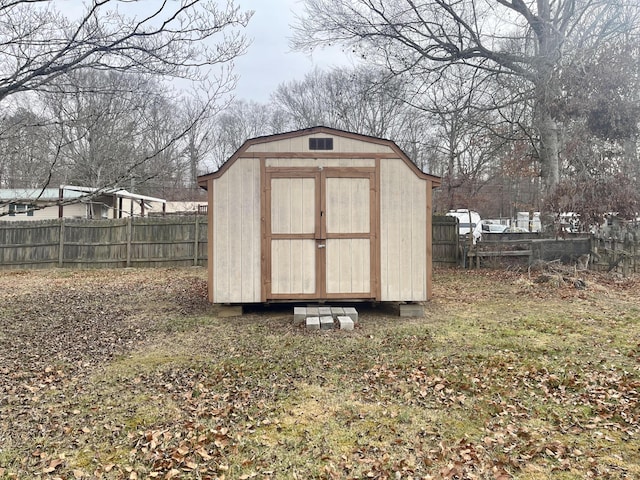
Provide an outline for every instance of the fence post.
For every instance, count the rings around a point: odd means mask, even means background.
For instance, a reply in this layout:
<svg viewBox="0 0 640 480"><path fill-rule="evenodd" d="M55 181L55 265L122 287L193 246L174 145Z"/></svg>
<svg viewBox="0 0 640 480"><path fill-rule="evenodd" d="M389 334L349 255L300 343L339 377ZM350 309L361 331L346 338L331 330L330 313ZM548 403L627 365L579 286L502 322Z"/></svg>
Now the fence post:
<svg viewBox="0 0 640 480"><path fill-rule="evenodd" d="M60 218L59 241L58 264L58 268L62 268L64 264L64 247L65 225L65 221L64 217Z"/></svg>
<svg viewBox="0 0 640 480"><path fill-rule="evenodd" d="M632 256L631 258L632 250L632 245L629 232L625 232L623 239L623 277L627 278L629 274L630 268L632 264Z"/></svg>
<svg viewBox="0 0 640 480"><path fill-rule="evenodd" d="M633 273L637 273L637 253L638 237L636 232L628 232L628 238L630 246L629 248L630 252L629 251L630 257L630 268Z"/></svg>
<svg viewBox="0 0 640 480"><path fill-rule="evenodd" d="M127 226L126 230L127 240L126 266L126 267L130 267L131 265L131 259L132 237L132 232L133 228L132 223L132 218L130 215L127 219Z"/></svg>
<svg viewBox="0 0 640 480"><path fill-rule="evenodd" d="M199 216L196 212L195 219L195 229L194 250L194 266L198 266L198 260L199 238Z"/></svg>

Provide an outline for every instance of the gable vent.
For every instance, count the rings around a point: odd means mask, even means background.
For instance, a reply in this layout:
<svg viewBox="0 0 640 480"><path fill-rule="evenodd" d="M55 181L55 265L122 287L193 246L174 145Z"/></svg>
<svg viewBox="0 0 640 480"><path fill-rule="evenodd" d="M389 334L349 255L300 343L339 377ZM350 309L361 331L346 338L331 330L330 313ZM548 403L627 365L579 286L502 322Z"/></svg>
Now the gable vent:
<svg viewBox="0 0 640 480"><path fill-rule="evenodd" d="M333 150L333 138L309 138L309 150Z"/></svg>

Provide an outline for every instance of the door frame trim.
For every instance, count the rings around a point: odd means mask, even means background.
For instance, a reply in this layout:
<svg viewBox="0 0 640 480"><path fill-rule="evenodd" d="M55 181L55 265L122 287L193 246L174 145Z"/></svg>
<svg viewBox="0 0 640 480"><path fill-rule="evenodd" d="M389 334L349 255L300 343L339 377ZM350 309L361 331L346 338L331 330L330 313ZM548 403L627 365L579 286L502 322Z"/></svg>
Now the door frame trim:
<svg viewBox="0 0 640 480"><path fill-rule="evenodd" d="M326 211L326 178L368 178L370 191L370 233L342 233L326 234L326 221L322 220L321 215L315 214L315 234L293 234L300 239L315 239L317 243L328 239L351 238L367 238L371 239L370 250L370 291L364 294L342 293L332 293L330 298L341 299L373 300L380 301L381 295L380 270L380 188L380 159L376 158L375 167L314 167L266 167L266 158L260 159L261 243L261 266L262 276L261 299L264 304L272 300L328 300L326 289L326 249L316 248L316 290L315 294L273 294L271 278L272 273L271 240L281 238L291 238L290 234L271 233L271 178L316 178L315 203L322 213Z"/></svg>

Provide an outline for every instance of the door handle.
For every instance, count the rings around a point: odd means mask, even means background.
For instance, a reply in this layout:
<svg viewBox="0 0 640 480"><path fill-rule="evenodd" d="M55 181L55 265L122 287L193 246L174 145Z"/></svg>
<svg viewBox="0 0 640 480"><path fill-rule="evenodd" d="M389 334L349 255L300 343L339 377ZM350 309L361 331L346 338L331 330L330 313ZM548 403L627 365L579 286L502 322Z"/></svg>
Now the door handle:
<svg viewBox="0 0 640 480"><path fill-rule="evenodd" d="M318 244L317 247L320 248L326 248L326 244Z"/></svg>

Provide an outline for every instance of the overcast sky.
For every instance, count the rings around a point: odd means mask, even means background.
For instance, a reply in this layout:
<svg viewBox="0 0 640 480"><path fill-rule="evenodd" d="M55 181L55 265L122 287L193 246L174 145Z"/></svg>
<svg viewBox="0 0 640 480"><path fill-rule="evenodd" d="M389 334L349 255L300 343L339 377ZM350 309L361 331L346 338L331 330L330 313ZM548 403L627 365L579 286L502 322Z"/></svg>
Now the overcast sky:
<svg viewBox="0 0 640 480"><path fill-rule="evenodd" d="M233 0L243 10L251 10L255 12L244 32L252 42L245 55L235 60L235 71L240 77L238 86L235 92L236 98L265 102L280 83L292 80L302 80L305 74L317 66L323 68L351 65L352 61L337 47L330 49L321 49L309 54L292 51L289 42L293 34L291 27L295 20L295 14L304 12L302 0ZM142 2L121 3L117 7L133 17L147 14L149 10L149 3ZM84 14L85 2L58 0L62 11L71 18ZM157 8L159 0L155 0L151 3ZM171 11L171 1L167 10Z"/></svg>
<svg viewBox="0 0 640 480"><path fill-rule="evenodd" d="M295 21L295 13L301 13L303 8L300 0L237 0L236 3L243 9L255 11L245 34L253 41L247 54L235 61L236 71L241 77L236 92L236 97L261 102L267 102L270 95L280 83L292 80L302 80L305 74L316 66L327 68L331 66L350 65L351 60L338 48L314 51L312 55L292 51L289 42L292 32L290 25Z"/></svg>

